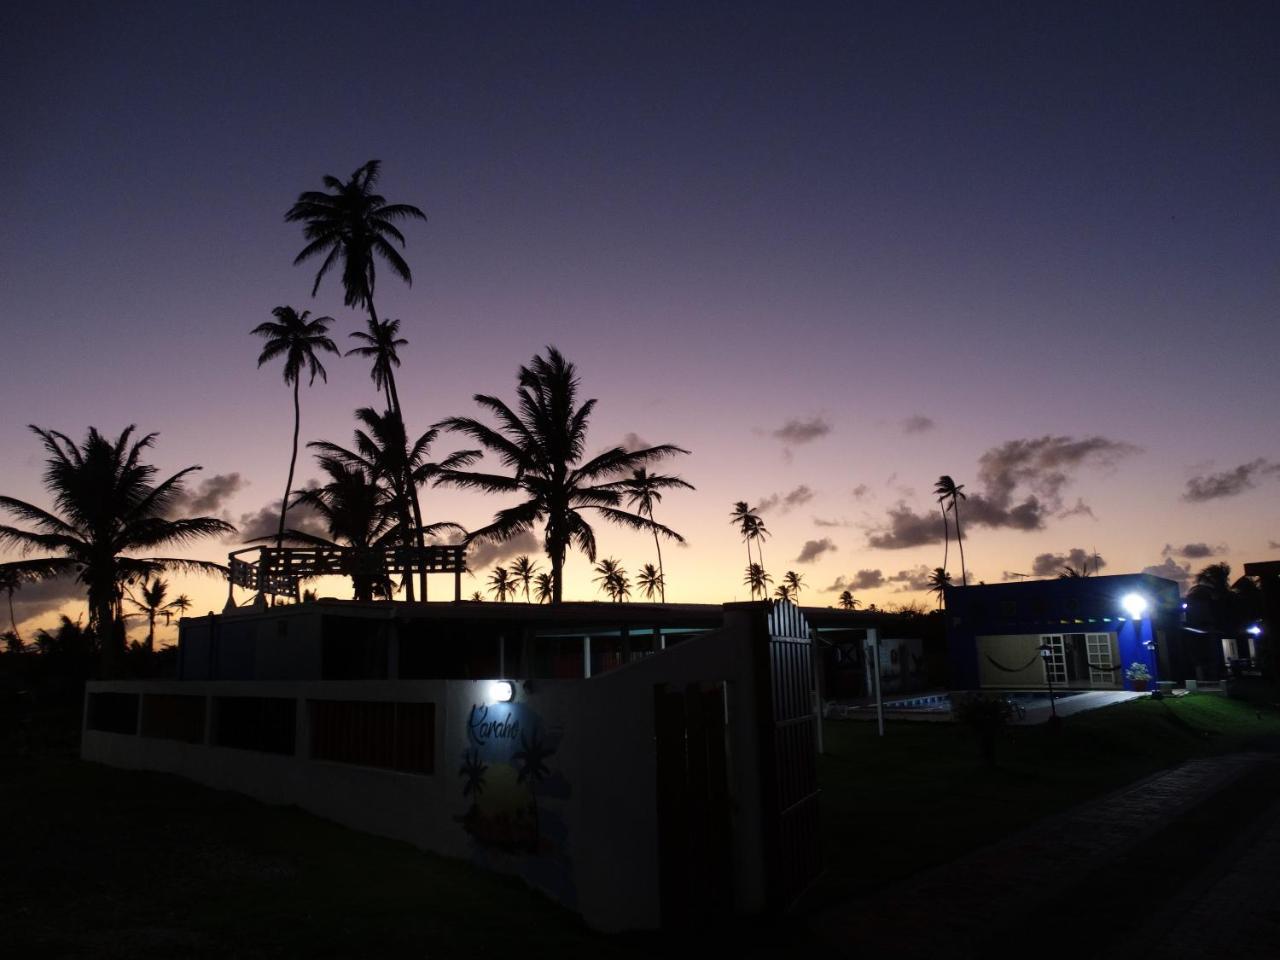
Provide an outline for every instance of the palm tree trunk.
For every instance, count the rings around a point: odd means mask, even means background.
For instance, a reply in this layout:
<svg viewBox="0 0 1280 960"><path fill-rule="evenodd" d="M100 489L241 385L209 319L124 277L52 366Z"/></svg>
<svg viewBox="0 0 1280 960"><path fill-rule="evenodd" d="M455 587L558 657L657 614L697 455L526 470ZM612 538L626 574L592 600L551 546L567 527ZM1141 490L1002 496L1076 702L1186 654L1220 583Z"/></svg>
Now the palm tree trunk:
<svg viewBox="0 0 1280 960"><path fill-rule="evenodd" d="M942 568L945 572L947 569L949 553L949 526L946 515L946 505L941 501L939 501L944 524L944 562Z"/></svg>
<svg viewBox="0 0 1280 960"><path fill-rule="evenodd" d="M10 586L7 591L8 597L8 604L11 622L12 633L16 636L21 643L21 638L16 623L13 600L14 590Z"/></svg>
<svg viewBox="0 0 1280 960"><path fill-rule="evenodd" d="M291 457L281 509L276 545L277 550L281 550L286 524L286 516L296 464L298 442L300 431L300 415L299 380L295 377L294 384L294 402L295 418Z"/></svg>
<svg viewBox="0 0 1280 960"><path fill-rule="evenodd" d="M659 582L661 602L665 603L665 577L659 539L655 529L653 532L657 554L660 581ZM651 523L655 523L652 508L649 509L649 518Z"/></svg>
<svg viewBox="0 0 1280 960"><path fill-rule="evenodd" d="M154 608L148 610L148 634L146 644L146 650L149 655L154 653L155 612Z"/></svg>
<svg viewBox="0 0 1280 960"><path fill-rule="evenodd" d="M965 562L958 508L958 500L953 498L952 506L956 514L957 522L957 542L960 550L962 569L962 586L967 586L967 573L965 567Z"/></svg>

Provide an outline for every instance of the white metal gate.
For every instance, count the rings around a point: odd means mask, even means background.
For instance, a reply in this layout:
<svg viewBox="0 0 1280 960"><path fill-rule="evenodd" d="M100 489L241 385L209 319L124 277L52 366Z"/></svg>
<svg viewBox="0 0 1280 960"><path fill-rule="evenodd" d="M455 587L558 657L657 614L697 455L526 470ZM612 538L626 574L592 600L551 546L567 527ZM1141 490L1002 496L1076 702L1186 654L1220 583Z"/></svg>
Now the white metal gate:
<svg viewBox="0 0 1280 960"><path fill-rule="evenodd" d="M1092 686L1117 686L1117 677L1115 671L1112 650L1111 635L1107 633L1086 634L1086 649L1090 671L1090 682Z"/></svg>
<svg viewBox="0 0 1280 960"><path fill-rule="evenodd" d="M1059 634L1055 635L1042 635L1041 644L1049 646L1049 655L1044 658L1044 664L1046 680L1056 684L1065 685L1067 681L1067 671L1064 640L1064 635Z"/></svg>

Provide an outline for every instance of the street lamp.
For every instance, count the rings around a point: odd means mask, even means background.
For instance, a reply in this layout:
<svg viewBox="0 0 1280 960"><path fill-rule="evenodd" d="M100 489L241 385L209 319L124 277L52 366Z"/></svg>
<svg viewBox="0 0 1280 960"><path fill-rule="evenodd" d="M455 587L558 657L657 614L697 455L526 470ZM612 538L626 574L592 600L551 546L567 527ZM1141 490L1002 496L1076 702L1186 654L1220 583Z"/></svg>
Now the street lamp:
<svg viewBox="0 0 1280 960"><path fill-rule="evenodd" d="M1041 644L1038 648L1044 664L1046 680L1048 687L1048 694L1050 702L1051 712L1050 724L1056 724L1059 719L1056 713L1056 703L1054 699L1052 680L1052 672L1050 660L1052 653L1052 648L1047 642Z"/></svg>

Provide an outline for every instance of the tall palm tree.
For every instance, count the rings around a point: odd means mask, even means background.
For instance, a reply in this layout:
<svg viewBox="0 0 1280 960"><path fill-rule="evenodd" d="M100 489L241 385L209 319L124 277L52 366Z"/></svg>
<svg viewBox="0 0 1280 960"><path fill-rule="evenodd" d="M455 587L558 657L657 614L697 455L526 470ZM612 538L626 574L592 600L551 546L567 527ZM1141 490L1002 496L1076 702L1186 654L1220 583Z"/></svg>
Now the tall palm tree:
<svg viewBox="0 0 1280 960"><path fill-rule="evenodd" d="M600 589L608 595L613 601L620 601L624 595L629 595L629 579L621 563L613 558L604 558L595 564L594 572L598 574L593 580L600 585Z"/></svg>
<svg viewBox="0 0 1280 960"><path fill-rule="evenodd" d="M660 570L651 563L645 563L637 576L637 583L650 601L663 596L664 577Z"/></svg>
<svg viewBox="0 0 1280 960"><path fill-rule="evenodd" d="M504 566L499 565L495 567L490 576L489 581L490 590L498 601L503 602L507 601L509 597L514 596L517 590L517 581Z"/></svg>
<svg viewBox="0 0 1280 960"><path fill-rule="evenodd" d="M587 426L597 400L577 401L579 382L574 365L552 346L545 357L539 355L518 371L517 412L496 397L478 394L473 399L497 420L496 429L471 417L451 417L436 425L466 434L496 457L509 474L472 472L449 468L440 471L438 482L498 494L522 494L523 502L499 511L489 525L471 533L469 540L500 542L543 525L545 547L551 566L555 604L563 600L563 569L567 548L575 546L594 562L596 555L595 533L583 513L590 509L609 522L683 542L681 535L649 518L620 509L626 490L625 477L636 468L670 456L689 452L673 445L661 445L630 451L614 446L584 462Z"/></svg>
<svg viewBox="0 0 1280 960"><path fill-rule="evenodd" d="M753 539L753 531L761 522L759 515L752 510L747 501L736 501L733 506L730 516L731 523L737 526L747 548L748 554L748 568L753 561L751 550L751 543Z"/></svg>
<svg viewBox="0 0 1280 960"><path fill-rule="evenodd" d="M928 576L929 592L937 594L938 607L941 608L943 602L945 589L951 585L951 576L943 567L935 567Z"/></svg>
<svg viewBox="0 0 1280 960"><path fill-rule="evenodd" d="M537 573L537 565L526 555L521 555L513 561L511 572L514 578L523 586L526 602L530 602L530 586Z"/></svg>
<svg viewBox="0 0 1280 960"><path fill-rule="evenodd" d="M535 581L536 585L535 593L536 599L539 604L551 602L554 597L554 586L551 574L547 572L541 572L536 575Z"/></svg>
<svg viewBox="0 0 1280 960"><path fill-rule="evenodd" d="M140 588L141 599L128 594L127 599L139 614L145 617L148 625L148 631L144 648L148 654L154 652L155 625L157 616L161 615L168 603L168 582L157 576L149 582L144 580Z"/></svg>
<svg viewBox="0 0 1280 960"><path fill-rule="evenodd" d="M328 316L310 319L309 311L298 312L289 306L278 306L271 312L277 320L262 323L253 329L252 334L265 338L266 342L258 358L258 367L279 357L284 356L283 378L286 384L293 387L294 425L291 455L284 496L282 500L276 546L277 550L282 546L286 524L286 516L296 464L300 426L300 403L299 392L301 371L305 368L309 374L309 387L318 376L327 383L327 373L317 354L325 352L339 354L338 348L327 335L328 327L333 321Z"/></svg>
<svg viewBox="0 0 1280 960"><path fill-rule="evenodd" d="M14 610L14 594L22 585L24 578L20 569L9 564L1 564L0 569L0 590L4 590L7 594L9 615L11 623L11 633L21 641L21 636L17 626Z"/></svg>
<svg viewBox="0 0 1280 960"><path fill-rule="evenodd" d="M367 469L334 457L320 456L317 460L329 480L321 486L301 491L295 496L294 505L304 504L318 515L326 527L328 538L290 528L285 535L291 542L314 546L340 546L349 548L346 573L352 579L353 595L356 600L369 601L377 595L390 597L392 593L390 578L377 572L377 565L370 561L386 547L395 543L400 535L397 510L389 501L389 493Z"/></svg>
<svg viewBox="0 0 1280 960"><path fill-rule="evenodd" d="M101 642L103 672L110 677L117 673L124 647L119 608L124 587L164 571L177 570L226 574L226 568L212 562L160 556L134 556L160 547L186 545L208 537L235 533L235 527L215 517L171 518L167 516L185 490L185 478L201 468L189 466L156 484L157 469L141 459L157 438L155 432L134 440L135 427L129 426L113 441L91 427L85 440L79 446L62 433L31 426L48 453L43 481L54 501L56 513L12 497L0 496L0 508L36 527L35 531L0 524L0 545L47 552L52 556L20 560L8 565L24 577L45 578L73 574L86 586L91 628Z"/></svg>
<svg viewBox="0 0 1280 960"><path fill-rule="evenodd" d="M798 598L804 588L803 583L803 576L794 571L788 571L784 574L783 583L788 587L792 597Z"/></svg>
<svg viewBox="0 0 1280 960"><path fill-rule="evenodd" d="M762 519L757 514L754 518L748 538L756 544L757 556L758 561L762 568L764 567L763 558L763 542L769 537L769 532Z"/></svg>
<svg viewBox="0 0 1280 960"><path fill-rule="evenodd" d="M776 588L774 592L774 597L779 600L794 602L794 590L789 584L783 583Z"/></svg>
<svg viewBox="0 0 1280 960"><path fill-rule="evenodd" d="M370 319L368 332L355 331L349 335L363 344L347 351L346 356L354 355L373 359L371 376L377 389L383 391L387 401L388 410L402 414L395 382L394 369L401 365L397 349L408 344L407 340L398 336L400 320L394 319L375 321Z"/></svg>
<svg viewBox="0 0 1280 960"><path fill-rule="evenodd" d="M166 619L166 625L170 624L172 616L176 614L180 620L193 605L189 597L185 594L181 594L167 605L164 611Z"/></svg>
<svg viewBox="0 0 1280 960"><path fill-rule="evenodd" d="M838 602L841 608L847 610L855 610L860 604L849 590L845 590L840 594Z"/></svg>
<svg viewBox="0 0 1280 960"><path fill-rule="evenodd" d="M944 553L943 570L947 569L949 557L949 525L947 517L948 507L945 497L940 495L937 502L938 502L944 524Z"/></svg>
<svg viewBox="0 0 1280 960"><path fill-rule="evenodd" d="M935 484L934 492L939 498L939 503L947 503L954 514L956 522L957 542L961 554L962 576L962 585L967 586L967 571L965 563L961 526L959 515L958 504L961 500L967 499L963 484L957 485L950 475L941 475Z"/></svg>
<svg viewBox="0 0 1280 960"><path fill-rule="evenodd" d="M477 451L458 451L438 463L428 460L431 445L440 433L436 428L429 429L410 444L401 416L392 410L382 414L367 406L354 412L359 425L354 433L354 450L328 441L313 441L308 446L351 467L360 469L385 484L390 494L389 501L398 512L400 541L406 546L423 545L425 535L451 530L460 531L461 527L452 523L439 523L423 526L416 488L433 480L444 470L468 465L480 456ZM406 600L414 600L412 577L405 573ZM422 595L426 599L426 573L421 571L419 578Z"/></svg>
<svg viewBox="0 0 1280 960"><path fill-rule="evenodd" d="M747 568L744 583L750 587L752 599L759 593L762 597L767 595L768 586L772 583L772 579L760 564L753 562Z"/></svg>
<svg viewBox="0 0 1280 960"><path fill-rule="evenodd" d="M654 521L654 505L662 500L662 490L680 487L692 490L693 486L678 476L650 474L645 466L634 470L631 477L626 481L626 489L627 503L639 514ZM665 577L659 538L654 530L655 548L657 555L659 578L660 601L665 602Z"/></svg>

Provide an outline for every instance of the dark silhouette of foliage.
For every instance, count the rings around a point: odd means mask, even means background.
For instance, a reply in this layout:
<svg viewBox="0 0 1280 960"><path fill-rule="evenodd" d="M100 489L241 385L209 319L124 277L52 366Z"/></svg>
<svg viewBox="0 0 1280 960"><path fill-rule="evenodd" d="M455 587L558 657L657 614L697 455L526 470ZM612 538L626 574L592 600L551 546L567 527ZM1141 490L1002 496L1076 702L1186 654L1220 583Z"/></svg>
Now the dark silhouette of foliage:
<svg viewBox="0 0 1280 960"><path fill-rule="evenodd" d="M589 509L610 522L633 529L651 531L683 543L681 535L649 518L619 509L627 490L625 476L648 463L687 451L669 444L631 451L615 446L585 461L587 427L597 400L577 401L579 381L574 366L552 346L545 357L537 356L519 370L516 410L496 397L477 394L473 400L498 420L496 429L471 417L451 417L436 425L466 434L499 460L510 474L443 469L438 482L496 494L525 496L523 502L497 512L492 523L470 534L469 541L503 542L543 524L544 544L552 569L553 603L561 602L563 595L563 567L567 548L575 546L594 562L596 555L595 533L583 514Z"/></svg>
<svg viewBox="0 0 1280 960"><path fill-rule="evenodd" d="M235 527L215 517L172 518L168 515L185 488L185 478L201 468L192 465L157 483L157 468L142 461L143 453L154 444L156 433L133 440L135 427L129 426L113 441L91 427L85 440L78 445L61 433L32 427L49 454L43 480L55 503L56 513L12 497L0 497L0 508L36 527L33 531L0 524L0 545L15 546L26 552L41 551L52 555L20 560L8 565L29 578L47 578L73 574L86 587L91 629L101 639L103 673L116 676L125 645L120 610L124 587L166 571L227 574L225 567L211 562L160 556L133 556L163 546L183 546L203 539L235 533Z"/></svg>
<svg viewBox="0 0 1280 960"><path fill-rule="evenodd" d="M839 597L838 603L841 608L847 610L855 610L860 604L849 590L843 590Z"/></svg>
<svg viewBox="0 0 1280 960"><path fill-rule="evenodd" d="M646 468L641 467L634 470L631 477L626 481L626 490L627 504L639 514L654 520L654 505L662 501L662 490L680 487L692 490L693 486L678 476L650 474ZM655 530L653 533L658 564L658 590L661 601L665 603L665 575L659 539Z"/></svg>
<svg viewBox="0 0 1280 960"><path fill-rule="evenodd" d="M957 485L949 475L941 475L935 484L934 493L939 497L939 503L944 505L944 524L945 522L945 510L949 508L955 514L956 537L961 556L962 576L962 585L967 586L967 575L958 505L961 500L967 499L963 484Z"/></svg>
<svg viewBox="0 0 1280 960"><path fill-rule="evenodd" d="M664 576L656 566L650 563L645 563L637 576L637 583L644 592L647 599L652 600L661 598L662 602L665 602L665 598L662 594L664 582Z"/></svg>

